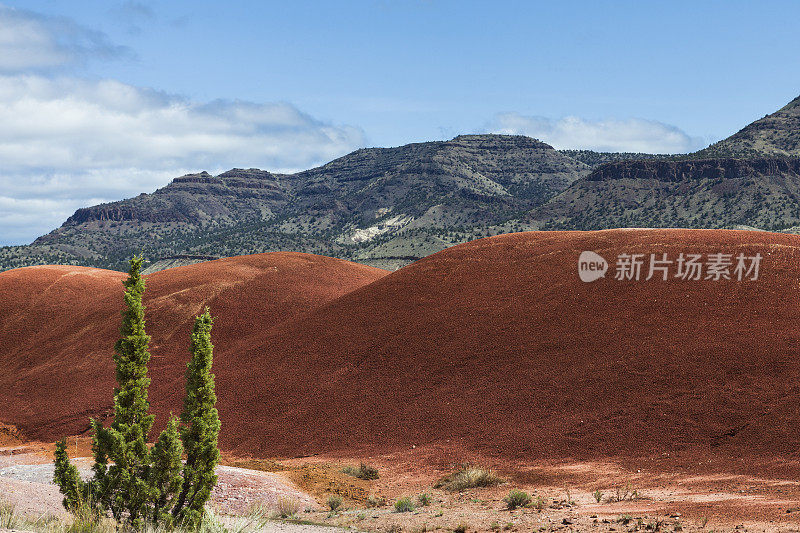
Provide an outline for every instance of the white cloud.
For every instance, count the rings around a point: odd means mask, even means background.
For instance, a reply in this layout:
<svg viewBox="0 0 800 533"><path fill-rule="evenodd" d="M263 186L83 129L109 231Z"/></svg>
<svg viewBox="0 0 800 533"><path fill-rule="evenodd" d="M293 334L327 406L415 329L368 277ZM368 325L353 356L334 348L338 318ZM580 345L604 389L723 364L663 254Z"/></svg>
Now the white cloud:
<svg viewBox="0 0 800 533"><path fill-rule="evenodd" d="M543 141L558 149L583 149L607 152L678 153L690 152L706 146L702 138L691 137L677 127L656 121L636 118L599 120L595 121L574 117L567 117L555 120L550 118L526 116L515 113L504 113L497 115L486 129L493 133L527 135Z"/></svg>
<svg viewBox="0 0 800 533"><path fill-rule="evenodd" d="M11 72L20 72L34 70L44 70L81 64L91 58L114 58L131 54L127 48L113 45L104 33L83 27L68 18L48 16L0 5L0 71Z"/></svg>
<svg viewBox="0 0 800 533"><path fill-rule="evenodd" d="M0 187L5 198L0 203L0 244L29 241L59 225L76 207L123 198L151 191L183 172L205 170L217 172L234 167L255 167L276 171L298 170L325 162L365 144L361 129L326 124L285 103L260 104L238 101L195 102L179 97L110 80L90 81L71 78L49 78L37 75L0 75ZM29 214L50 201L40 212L38 219Z"/></svg>

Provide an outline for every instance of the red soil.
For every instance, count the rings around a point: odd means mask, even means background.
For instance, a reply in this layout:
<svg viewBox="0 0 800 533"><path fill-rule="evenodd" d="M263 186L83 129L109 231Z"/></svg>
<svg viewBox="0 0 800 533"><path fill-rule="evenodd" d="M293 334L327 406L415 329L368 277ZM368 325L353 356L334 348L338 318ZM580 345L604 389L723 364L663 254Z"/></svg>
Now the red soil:
<svg viewBox="0 0 800 533"><path fill-rule="evenodd" d="M756 232L660 230L618 230L598 232L522 233L489 238L448 249L398 271L272 331L240 358L242 365L218 371L222 383L237 383L221 413L229 428L222 441L228 448L266 455L373 452L431 445L511 458L649 456L694 450L700 453L794 455L800 448L800 308L798 300L800 237ZM706 253L762 253L764 257L758 281L613 281L613 264L618 253ZM577 276L577 258L582 250L594 250L613 263L606 279L583 284Z"/></svg>
<svg viewBox="0 0 800 533"><path fill-rule="evenodd" d="M531 459L682 454L771 457L793 455L800 445L800 359L800 307L798 301L800 237L757 232L665 230L614 230L610 231L522 233L485 239L448 249L391 274L340 261L299 254L271 254L211 262L157 273L148 277L148 332L152 335L151 400L161 423L168 412L180 410L191 316L209 303L218 319L213 333L223 448L258 455L354 454L436 447L448 448L455 458L463 452ZM6 372L0 377L4 406L0 420L17 426L30 436L49 439L86 429L86 417L107 408L113 381L110 347L116 336L122 275L85 269L47 267L0 273L0 352ZM764 255L758 281L613 281L613 264L618 253L740 253ZM582 250L594 250L613 263L605 279L585 284L577 277L577 258ZM68 271L81 276L82 284L69 285Z"/></svg>
<svg viewBox="0 0 800 533"><path fill-rule="evenodd" d="M122 273L79 267L51 266L16 269L0 273L0 403L0 421L16 425L27 438L50 440L87 431L89 416L104 418L110 410L114 376L112 356L122 310ZM150 395L161 424L168 411L180 412L193 316L209 305L217 320L212 334L216 345L214 371L241 366L242 346L258 345L269 329L385 275L386 271L335 259L299 253L271 253L225 259L162 271L147 276L146 300L148 332L151 336ZM222 391L235 390L235 381L220 384ZM220 398L220 408L226 404L225 391Z"/></svg>

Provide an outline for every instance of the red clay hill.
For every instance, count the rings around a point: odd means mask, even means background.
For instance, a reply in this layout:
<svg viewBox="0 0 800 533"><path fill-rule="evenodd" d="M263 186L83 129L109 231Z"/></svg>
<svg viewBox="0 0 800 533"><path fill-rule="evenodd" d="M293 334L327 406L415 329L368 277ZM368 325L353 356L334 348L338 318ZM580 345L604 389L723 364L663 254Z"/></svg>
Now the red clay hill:
<svg viewBox="0 0 800 533"><path fill-rule="evenodd" d="M435 445L512 457L578 457L663 454L694 447L736 454L745 449L764 454L797 453L800 442L800 237L758 232L659 230L613 230L597 232L518 233L480 240L449 249L415 263L275 329L241 358L242 367L220 370L220 393L230 398L220 410L229 427L222 443L241 452L287 455L353 450L376 451ZM669 280L646 280L650 253L676 260L679 254L729 254L762 255L758 281L680 280L673 263ZM578 278L578 257L582 251L595 251L611 263L606 277L589 284ZM641 281L615 281L614 274L618 254L647 254ZM223 384L236 382L236 394Z"/></svg>
<svg viewBox="0 0 800 533"><path fill-rule="evenodd" d="M0 406L0 420L18 427L26 437L49 440L86 431L88 416L103 418L112 409L110 400L114 385L113 344L118 336L124 277L122 273L89 268L65 266L25 267L0 273ZM146 276L147 332L151 335L150 398L157 404L169 403L168 410L180 411L193 317L209 304L217 320L214 327L215 371L240 364L237 360L244 346L258 346L269 329L385 275L386 271L331 258L299 253L268 253L217 260L159 272Z"/></svg>
<svg viewBox="0 0 800 533"><path fill-rule="evenodd" d="M270 315L264 302L273 302L278 276L268 277L267 256L235 258L161 272L148 277L148 316L153 351L151 400L160 418L180 408L190 316L208 302L217 318L214 332L215 360L223 449L260 456L384 452L428 445L509 457L541 458L655 455L690 450L769 456L794 454L800 447L800 236L716 230L613 230L597 232L550 232L503 235L453 247L390 274L343 262L298 254L279 256L315 264L306 274L281 283L287 309ZM0 421L20 425L27 435L46 438L85 429L85 418L99 408L113 386L109 356L118 320L120 274L60 267L60 277L43 268L0 273L0 356L12 372L3 374L0 389L13 408L3 410ZM670 264L669 279L646 279L651 253L676 261L680 254L701 254L704 279L712 253L733 254L730 280L676 279L677 263ZM579 280L577 265L581 251L594 251L610 263L606 277L588 284ZM644 254L640 281L613 279L619 254ZM762 256L758 280L735 280L735 255ZM40 303L47 294L73 294L77 303L54 308ZM86 277L84 291L67 286L66 275ZM312 295L295 308L300 293ZM58 276L64 289L49 281Z"/></svg>

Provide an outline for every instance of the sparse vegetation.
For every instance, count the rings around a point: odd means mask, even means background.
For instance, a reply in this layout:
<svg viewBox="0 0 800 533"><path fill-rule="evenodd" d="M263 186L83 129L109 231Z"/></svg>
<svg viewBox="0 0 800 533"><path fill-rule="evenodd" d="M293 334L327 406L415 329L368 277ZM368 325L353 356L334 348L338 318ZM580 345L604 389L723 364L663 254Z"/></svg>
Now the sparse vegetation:
<svg viewBox="0 0 800 533"><path fill-rule="evenodd" d="M427 494L423 493L419 495L417 499L420 506L426 507L426 506L430 505L431 501L431 497Z"/></svg>
<svg viewBox="0 0 800 533"><path fill-rule="evenodd" d="M283 519L291 517L297 514L299 510L299 504L293 498L282 496L278 498L275 511L276 516Z"/></svg>
<svg viewBox="0 0 800 533"><path fill-rule="evenodd" d="M342 497L337 495L330 495L327 500L327 504L331 512L335 512L341 508L343 501Z"/></svg>
<svg viewBox="0 0 800 533"><path fill-rule="evenodd" d="M547 503L547 501L544 497L537 495L537 496L533 498L531 505L534 509L541 511L542 510L546 507Z"/></svg>
<svg viewBox="0 0 800 533"><path fill-rule="evenodd" d="M467 464L463 464L454 472L442 478L435 484L434 488L439 488L450 491L455 492L461 491L470 488L487 487L494 486L502 482L500 479L492 470L479 466Z"/></svg>
<svg viewBox="0 0 800 533"><path fill-rule="evenodd" d="M600 490L599 489L595 491L592 494L597 503L599 503L603 500L602 499L604 493Z"/></svg>
<svg viewBox="0 0 800 533"><path fill-rule="evenodd" d="M342 472L348 475L364 480L375 480L379 478L379 474L378 469L362 462L358 468L349 466L343 468Z"/></svg>
<svg viewBox="0 0 800 533"><path fill-rule="evenodd" d="M615 488L615 492L613 496L609 500L610 502L633 501L640 499L641 496L638 491L632 487L630 483L626 483L623 487L619 487Z"/></svg>
<svg viewBox="0 0 800 533"><path fill-rule="evenodd" d="M371 495L366 498L366 506L369 508L376 508L381 507L386 505L386 500L383 496Z"/></svg>
<svg viewBox="0 0 800 533"><path fill-rule="evenodd" d="M463 523L459 523L454 529L454 533L466 533L469 527L467 524Z"/></svg>
<svg viewBox="0 0 800 533"><path fill-rule="evenodd" d="M414 503L410 497L404 497L397 500L394 505L395 512L401 513L402 512L410 512L414 511L416 507Z"/></svg>
<svg viewBox="0 0 800 533"><path fill-rule="evenodd" d="M525 492L520 490L514 489L506 496L503 500L506 504L508 510L513 510L519 507L523 507L527 505L531 502L531 497Z"/></svg>
<svg viewBox="0 0 800 533"><path fill-rule="evenodd" d="M113 533L125 530L117 527L119 523L110 518L99 516L94 506L85 504L74 510L66 521L51 515L35 517L17 513L14 505L0 501L0 529L13 529L38 533ZM264 528L270 519L264 508L254 507L247 514L224 526L219 520L211 508L207 508L197 526L190 529L180 527L168 528L163 525L145 524L137 533L254 533Z"/></svg>

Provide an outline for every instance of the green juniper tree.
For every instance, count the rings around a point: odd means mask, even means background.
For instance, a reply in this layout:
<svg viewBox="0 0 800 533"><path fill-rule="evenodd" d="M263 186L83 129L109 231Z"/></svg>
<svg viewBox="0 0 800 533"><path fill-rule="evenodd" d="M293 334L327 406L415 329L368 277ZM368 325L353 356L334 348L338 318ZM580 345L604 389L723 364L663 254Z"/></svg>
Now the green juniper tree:
<svg viewBox="0 0 800 533"><path fill-rule="evenodd" d="M179 420L172 415L166 429L162 432L151 453L152 464L148 474L148 482L155 492L155 498L153 502L152 521L169 527L174 524L174 519L170 513L175 503L175 498L182 486L183 481L182 470L182 460L183 448L179 435Z"/></svg>
<svg viewBox="0 0 800 533"><path fill-rule="evenodd" d="M77 468L69 460L66 448L66 437L56 443L55 458L54 483L58 485L64 497L62 502L65 509L72 512L77 511L82 502L82 498L86 489L86 484L81 481Z"/></svg>
<svg viewBox="0 0 800 533"><path fill-rule="evenodd" d="M213 346L211 342L211 332L213 320L207 307L203 314L196 317L191 340L192 357L187 367L186 395L181 420L185 425L181 431L181 437L187 458L183 474L183 485L172 514L182 523L190 527L196 526L202 513L203 508L217 480L215 468L219 458L217 443L220 423L215 405L216 401L214 382L214 376L210 371L213 360Z"/></svg>
<svg viewBox="0 0 800 533"><path fill-rule="evenodd" d="M151 458L147 441L154 417L149 414L147 365L150 358L148 347L150 338L145 331L144 307L141 301L146 287L141 275L142 257L134 256L130 262L129 278L123 283L126 289L124 296L126 308L122 313L122 322L119 339L115 345L116 378L118 385L114 392L114 421L108 429L96 420L91 420L94 431L93 453L95 458L93 492L99 504L111 511L113 517L118 520L124 518L133 524L139 524L141 520L149 518L148 505L154 498L154 492L147 482L147 475Z"/></svg>
<svg viewBox="0 0 800 533"><path fill-rule="evenodd" d="M88 483L81 482L76 468L68 460L65 440L57 444L55 456L55 480L64 496L64 508L74 512L83 501L90 502L102 513L110 512L115 519L138 529L146 523L171 527L177 523L189 528L197 528L204 508L217 479L214 472L219 458L217 443L220 424L215 404L214 377L210 371L213 360L213 348L210 335L213 320L208 309L196 318L191 340L192 356L187 369L186 397L180 420L173 416L151 450L146 443L155 418L149 414L147 364L150 358L148 347L150 338L145 331L144 308L142 301L145 285L141 275L142 257L133 257L130 262L129 276L124 283L126 308L122 314L121 336L115 345L116 378L118 386L114 392L114 420L108 429L98 421L90 420L94 431L93 451L95 462L93 466L94 478ZM186 465L180 461L185 450Z"/></svg>

